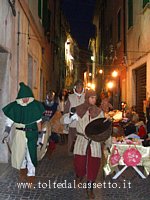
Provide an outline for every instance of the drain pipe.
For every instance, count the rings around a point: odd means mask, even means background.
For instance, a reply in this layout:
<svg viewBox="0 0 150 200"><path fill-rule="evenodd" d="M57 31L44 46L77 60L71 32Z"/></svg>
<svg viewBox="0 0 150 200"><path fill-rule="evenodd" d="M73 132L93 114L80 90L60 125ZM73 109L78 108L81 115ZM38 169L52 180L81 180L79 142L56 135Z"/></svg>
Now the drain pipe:
<svg viewBox="0 0 150 200"><path fill-rule="evenodd" d="M126 30L126 0L123 0L123 12L124 26L124 61L126 61L127 51L127 43Z"/></svg>
<svg viewBox="0 0 150 200"><path fill-rule="evenodd" d="M20 45L19 47L20 41L20 12L18 12L18 26L17 24L18 28L17 26L18 30L17 35L18 33L17 42L17 92L19 89L18 90L19 87L19 64L20 50L19 52L20 48Z"/></svg>

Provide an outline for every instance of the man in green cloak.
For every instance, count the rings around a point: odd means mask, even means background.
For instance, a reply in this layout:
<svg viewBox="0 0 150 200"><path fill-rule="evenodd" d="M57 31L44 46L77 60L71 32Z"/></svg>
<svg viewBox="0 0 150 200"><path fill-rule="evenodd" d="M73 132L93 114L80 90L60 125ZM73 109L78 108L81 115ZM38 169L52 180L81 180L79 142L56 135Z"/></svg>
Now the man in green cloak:
<svg viewBox="0 0 150 200"><path fill-rule="evenodd" d="M12 126L14 123L15 129L15 135L13 139L11 152L12 151L11 159L12 167L13 167L20 170L20 180L23 181L27 178L28 183L29 182L34 182L35 178L35 168L37 165L37 148L38 132L41 131L41 121L42 115L45 110L41 102L35 100L31 89L26 85L22 82L20 84L20 89L18 93L17 97L15 101L10 103L2 109L7 118L6 121L3 142L7 141Z"/></svg>

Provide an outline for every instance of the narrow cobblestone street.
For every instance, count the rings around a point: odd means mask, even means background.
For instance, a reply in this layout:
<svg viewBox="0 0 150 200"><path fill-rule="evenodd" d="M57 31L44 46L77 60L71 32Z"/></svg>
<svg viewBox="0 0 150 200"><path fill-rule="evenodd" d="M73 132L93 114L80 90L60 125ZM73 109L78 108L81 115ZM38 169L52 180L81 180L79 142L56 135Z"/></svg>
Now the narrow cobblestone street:
<svg viewBox="0 0 150 200"><path fill-rule="evenodd" d="M17 185L18 177L18 171L8 166L5 171L1 174L0 179L0 188L1 186L0 195L0 200L7 200L5 199L13 200L28 199L51 200L66 200L70 199L75 200L83 200L87 199L85 189L80 189L74 188L74 175L72 161L72 157L67 155L67 145L57 145L57 148L50 160L45 156L43 160L39 164L37 168L37 175L36 184L34 189L27 189L23 188L19 189ZM105 188L103 182L105 181L100 178L100 173L97 179L97 183L103 183L102 188L96 188L95 191L96 196L95 200L131 200L136 198L136 200L149 200L150 192L149 188L150 182L150 178L143 180L140 178L134 170L129 168L116 180L112 180L110 176L106 177L105 182ZM129 180L131 184L129 189ZM62 185L58 184L62 182ZM118 188L114 187L118 186ZM83 186L84 188L84 181Z"/></svg>

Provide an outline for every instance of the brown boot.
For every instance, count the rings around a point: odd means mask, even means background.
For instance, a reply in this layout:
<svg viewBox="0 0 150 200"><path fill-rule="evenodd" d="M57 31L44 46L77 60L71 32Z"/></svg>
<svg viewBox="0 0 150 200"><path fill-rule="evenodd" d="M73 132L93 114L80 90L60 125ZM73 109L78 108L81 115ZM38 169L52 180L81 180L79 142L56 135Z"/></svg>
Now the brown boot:
<svg viewBox="0 0 150 200"><path fill-rule="evenodd" d="M95 199L95 195L93 191L93 189L87 189L86 192L87 190L87 195L88 199Z"/></svg>
<svg viewBox="0 0 150 200"><path fill-rule="evenodd" d="M35 186L35 176L27 176L27 180L29 188L31 189L35 189L34 184Z"/></svg>
<svg viewBox="0 0 150 200"><path fill-rule="evenodd" d="M27 182L30 183L35 184L35 176L27 176Z"/></svg>
<svg viewBox="0 0 150 200"><path fill-rule="evenodd" d="M75 181L75 185L77 189L78 188L80 183L84 182L83 181L83 177L76 177Z"/></svg>
<svg viewBox="0 0 150 200"><path fill-rule="evenodd" d="M48 159L51 159L53 151L52 149L48 149L47 154Z"/></svg>
<svg viewBox="0 0 150 200"><path fill-rule="evenodd" d="M27 168L23 168L25 169L20 169L19 177L19 181L22 182L27 180L27 170L28 172Z"/></svg>
<svg viewBox="0 0 150 200"><path fill-rule="evenodd" d="M95 195L93 191L93 182L89 181L87 182L87 186L86 190L88 199L95 199Z"/></svg>

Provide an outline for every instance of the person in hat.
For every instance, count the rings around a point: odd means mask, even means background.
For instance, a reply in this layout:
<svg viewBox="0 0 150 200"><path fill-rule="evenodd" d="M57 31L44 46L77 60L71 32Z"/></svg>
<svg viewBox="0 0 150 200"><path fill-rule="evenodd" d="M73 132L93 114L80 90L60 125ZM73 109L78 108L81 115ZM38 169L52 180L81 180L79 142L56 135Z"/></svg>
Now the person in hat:
<svg viewBox="0 0 150 200"><path fill-rule="evenodd" d="M62 123L67 124L69 124L68 141L68 151L69 155L72 155L73 147L74 142L75 142L77 130L76 132L76 120L72 119L71 116L74 113L71 113L71 108L75 107L84 103L85 99L85 97L83 81L79 80L77 80L74 85L73 92L74 92L73 94L69 94L68 99L65 105L63 118Z"/></svg>
<svg viewBox="0 0 150 200"><path fill-rule="evenodd" d="M74 152L74 165L76 176L76 184L77 186L86 174L87 180L87 192L88 198L90 198L94 199L95 196L93 192L93 184L97 176L100 165L101 155L101 146L100 142L96 142L87 137L85 133L85 127L92 121L99 118L103 117L103 113L101 109L96 106L96 92L92 90L90 90L86 92L85 97L85 102L82 104L76 107L76 113L78 117L78 121L76 122L77 132L77 138L75 144L73 154Z"/></svg>
<svg viewBox="0 0 150 200"><path fill-rule="evenodd" d="M37 165L37 143L39 131L41 131L41 126L42 114L45 110L41 102L35 100L31 89L26 85L22 82L20 84L20 89L18 93L17 97L15 101L10 103L2 109L7 118L6 120L6 124L4 133L3 138L3 142L4 142L8 141L8 137L11 130L12 125L14 124L15 128L15 134L12 143L12 150L11 159L12 167L16 168L16 169L20 170L20 181L25 181L25 180L31 183L34 183L35 179L35 168Z"/></svg>

